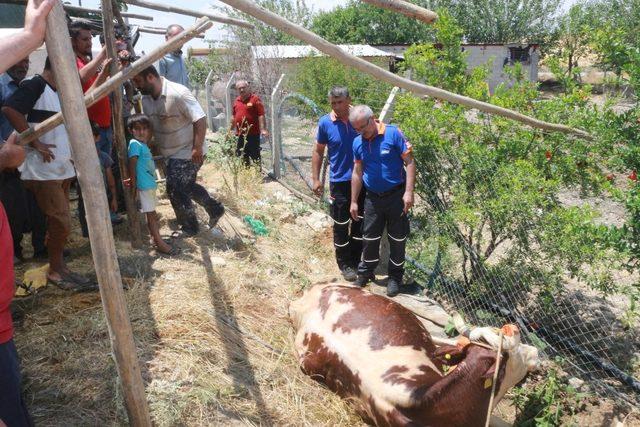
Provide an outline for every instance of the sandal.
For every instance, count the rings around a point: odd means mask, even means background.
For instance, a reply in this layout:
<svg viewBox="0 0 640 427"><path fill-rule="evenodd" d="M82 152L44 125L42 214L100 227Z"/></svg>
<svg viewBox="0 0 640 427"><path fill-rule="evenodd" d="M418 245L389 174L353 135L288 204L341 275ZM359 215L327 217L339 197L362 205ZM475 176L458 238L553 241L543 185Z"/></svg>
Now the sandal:
<svg viewBox="0 0 640 427"><path fill-rule="evenodd" d="M61 279L57 280L47 277L47 282L54 285L60 289L78 292L88 291L98 289L98 285L94 282L89 279L72 272L61 274Z"/></svg>
<svg viewBox="0 0 640 427"><path fill-rule="evenodd" d="M178 255L181 253L181 249L175 246L171 246L171 248L169 252L163 252L157 249L156 248L156 252L159 256L164 257L173 257Z"/></svg>

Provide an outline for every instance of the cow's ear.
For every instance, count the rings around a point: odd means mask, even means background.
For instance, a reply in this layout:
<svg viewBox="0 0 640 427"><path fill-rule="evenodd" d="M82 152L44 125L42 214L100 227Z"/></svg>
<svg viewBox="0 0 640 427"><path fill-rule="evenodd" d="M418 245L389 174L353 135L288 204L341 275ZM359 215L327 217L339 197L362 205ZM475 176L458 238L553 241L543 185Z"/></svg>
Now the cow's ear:
<svg viewBox="0 0 640 427"><path fill-rule="evenodd" d="M466 356L466 351L467 347L462 347L450 345L446 345L440 347L435 350L433 354L433 358L439 361L445 365L456 365L460 363Z"/></svg>

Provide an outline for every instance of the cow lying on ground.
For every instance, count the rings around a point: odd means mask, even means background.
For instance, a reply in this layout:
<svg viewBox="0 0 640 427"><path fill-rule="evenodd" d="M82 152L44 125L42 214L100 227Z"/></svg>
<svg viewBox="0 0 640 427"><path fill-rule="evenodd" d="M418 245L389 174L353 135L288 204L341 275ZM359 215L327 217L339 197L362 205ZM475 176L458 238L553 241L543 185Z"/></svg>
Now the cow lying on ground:
<svg viewBox="0 0 640 427"><path fill-rule="evenodd" d="M295 347L303 371L341 396L353 401L358 412L366 421L381 426L483 426L486 418L496 360L496 350L469 342L436 348L430 335L414 314L394 301L348 285L325 284L314 286L290 305L289 312L296 334ZM537 350L533 347L519 344L519 335L512 335L500 363L495 403L531 369L537 365ZM503 329L505 334L518 330L514 325Z"/></svg>

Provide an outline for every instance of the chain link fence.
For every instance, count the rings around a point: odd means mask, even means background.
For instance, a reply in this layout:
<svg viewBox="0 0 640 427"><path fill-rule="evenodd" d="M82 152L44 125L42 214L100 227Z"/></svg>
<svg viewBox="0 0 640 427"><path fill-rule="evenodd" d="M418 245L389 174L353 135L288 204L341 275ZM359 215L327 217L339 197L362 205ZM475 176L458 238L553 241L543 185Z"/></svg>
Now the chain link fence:
<svg viewBox="0 0 640 427"><path fill-rule="evenodd" d="M409 270L412 277L425 288L425 292L438 301L450 312L459 311L469 323L499 327L507 323L519 325L524 341L537 347L546 358L560 360L565 371L588 382L594 392L615 398L619 403L637 406L640 393L640 382L633 376L639 365L640 345L636 328L626 328L620 320L628 302L620 296L604 297L567 273L563 274L561 286L549 292L549 278L540 266L545 262L539 255L520 253L514 256L515 247L509 240L527 239L534 229L526 225L513 231L514 235L492 249L491 261L485 263L487 247L481 248L462 231L464 225L450 220L456 194L440 192L435 184L420 193L412 223L412 237L408 249ZM314 146L318 119L325 113L314 102L300 94L287 91L284 76L271 94L263 94L272 138L262 142L263 168L300 193L311 197L311 157ZM455 183L465 172L462 161L449 153L434 151L439 167L431 179ZM612 200L590 200L567 188L563 193L564 203L578 206L588 204L597 206L605 215L616 209L624 217L624 208ZM394 88L386 103L371 106L387 124L392 121L394 99L399 89ZM488 200L494 198L500 184L499 179L488 171L483 180L485 194L478 196ZM491 230L486 229L476 238L491 241ZM328 180L325 180L325 195L328 195Z"/></svg>

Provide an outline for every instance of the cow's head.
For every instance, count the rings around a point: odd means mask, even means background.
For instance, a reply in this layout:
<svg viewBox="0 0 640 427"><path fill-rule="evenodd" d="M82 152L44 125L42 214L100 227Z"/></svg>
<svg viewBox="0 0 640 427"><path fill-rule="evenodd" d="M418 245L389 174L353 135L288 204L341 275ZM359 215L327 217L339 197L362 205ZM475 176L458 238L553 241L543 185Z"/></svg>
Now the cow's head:
<svg viewBox="0 0 640 427"><path fill-rule="evenodd" d="M503 339L502 348L504 352L508 353L504 377L496 394L495 403L499 402L509 389L513 387L525 378L528 373L539 369L539 360L538 349L532 346L521 343L520 332L517 326L509 323L501 328ZM467 326L461 316L455 312L453 319L457 330L472 341L484 341L497 351L499 347L500 337L499 331L493 328L487 327L473 327Z"/></svg>

